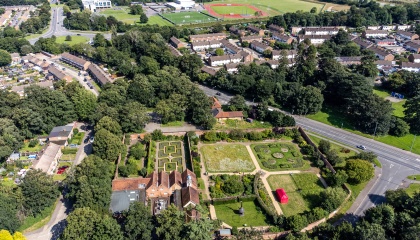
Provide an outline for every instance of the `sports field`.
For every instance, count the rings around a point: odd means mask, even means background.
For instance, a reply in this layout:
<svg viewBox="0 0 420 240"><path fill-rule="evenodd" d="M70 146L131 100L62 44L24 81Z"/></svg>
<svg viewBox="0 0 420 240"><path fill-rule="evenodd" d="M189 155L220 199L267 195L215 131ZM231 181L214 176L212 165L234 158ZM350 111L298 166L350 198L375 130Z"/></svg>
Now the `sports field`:
<svg viewBox="0 0 420 240"><path fill-rule="evenodd" d="M118 20L124 22L124 23L133 24L136 22L139 22L140 16L141 15L135 15L129 14L129 8L127 7L116 7L118 8L107 9L103 11L100 12L100 14L106 16L113 16Z"/></svg>
<svg viewBox="0 0 420 240"><path fill-rule="evenodd" d="M217 21L217 19L201 13L199 12L181 12L177 13L172 13L160 14L169 21L173 23L178 25L180 24L201 23L212 22Z"/></svg>
<svg viewBox="0 0 420 240"><path fill-rule="evenodd" d="M322 9L325 3L319 3L309 2L298 0L266 0L262 1L258 0L225 0L221 1L214 1L210 4L223 3L223 4L232 3L247 4L252 5L267 13L271 16L277 15L288 12L295 12L299 10L306 11L310 11L314 7L316 7L318 12Z"/></svg>
<svg viewBox="0 0 420 240"><path fill-rule="evenodd" d="M256 11L246 6L212 6L211 9L213 9L216 13L221 14L233 14L250 15L254 15L255 12Z"/></svg>

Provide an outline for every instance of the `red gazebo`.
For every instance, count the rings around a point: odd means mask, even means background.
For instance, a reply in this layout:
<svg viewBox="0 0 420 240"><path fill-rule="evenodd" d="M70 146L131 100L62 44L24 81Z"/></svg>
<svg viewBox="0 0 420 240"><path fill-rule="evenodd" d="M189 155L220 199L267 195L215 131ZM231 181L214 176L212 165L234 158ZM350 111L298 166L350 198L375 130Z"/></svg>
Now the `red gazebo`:
<svg viewBox="0 0 420 240"><path fill-rule="evenodd" d="M280 203L284 204L288 203L288 197L285 191L283 190L285 189L280 188L282 189L277 189L276 191L278 199L279 199Z"/></svg>

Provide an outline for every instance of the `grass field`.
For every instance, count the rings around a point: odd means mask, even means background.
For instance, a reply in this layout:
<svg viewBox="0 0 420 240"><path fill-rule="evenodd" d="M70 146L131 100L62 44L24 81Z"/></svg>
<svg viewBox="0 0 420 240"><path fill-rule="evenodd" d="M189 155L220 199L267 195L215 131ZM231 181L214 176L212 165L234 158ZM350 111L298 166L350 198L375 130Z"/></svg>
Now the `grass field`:
<svg viewBox="0 0 420 240"><path fill-rule="evenodd" d="M212 128L215 130L222 130L241 129L260 128L267 128L271 129L272 127L272 125L271 124L267 122L263 122L257 121L256 120L251 123L247 122L248 121L230 120L226 120L224 124L218 123Z"/></svg>
<svg viewBox="0 0 420 240"><path fill-rule="evenodd" d="M408 188L406 190L407 194L411 196L415 196L413 195L417 192L420 192L420 184L418 183L414 183L410 184Z"/></svg>
<svg viewBox="0 0 420 240"><path fill-rule="evenodd" d="M211 145L205 145L200 148L201 153L206 165L207 172L249 172L254 171L255 167L247 150L245 146L238 144L213 144Z"/></svg>
<svg viewBox="0 0 420 240"><path fill-rule="evenodd" d="M336 150L339 156L343 158L347 158L356 155L356 152L347 148L336 144L330 141L331 145L331 150ZM318 146L320 141L323 139L313 135L309 135L310 139ZM351 151L347 153L346 154L343 150L342 152L343 148L349 149Z"/></svg>
<svg viewBox="0 0 420 240"><path fill-rule="evenodd" d="M64 43L65 43L71 46L80 43L85 43L89 41L89 39L85 37L81 36L73 35L71 36L72 40L70 41L66 41L66 36L60 36L56 38L56 42L61 44Z"/></svg>
<svg viewBox="0 0 420 240"><path fill-rule="evenodd" d="M286 192L289 198L289 202L286 204L279 204L285 216L291 216L305 211L316 206L319 200L318 197L319 193L323 190L323 185L315 174L309 173L301 173L303 174L285 175L271 175L267 180L275 197L275 190L279 188L283 188Z"/></svg>
<svg viewBox="0 0 420 240"><path fill-rule="evenodd" d="M420 175L411 175L407 177L408 179L413 180L420 180Z"/></svg>
<svg viewBox="0 0 420 240"><path fill-rule="evenodd" d="M240 206L240 202L220 205L214 205L216 211L217 219L221 220L230 226L243 227L245 223L248 227L253 226L253 227L258 226L264 226L268 225L268 221L265 215L260 208L256 206L256 203L252 202L243 202L243 206L245 214L241 217L238 213Z"/></svg>
<svg viewBox="0 0 420 240"><path fill-rule="evenodd" d="M256 7L272 16L282 14L288 12L295 12L299 10L306 11L310 11L315 6L319 12L322 9L325 3L321 3L309 2L298 0L266 0L262 1L254 0L224 0L222 1L214 1L210 4L222 3L226 4L227 3L233 3L248 4L253 5Z"/></svg>
<svg viewBox="0 0 420 240"><path fill-rule="evenodd" d="M218 19L203 14L199 12L181 12L177 13L170 13L162 14L162 16L175 24L181 24L198 23L213 22L217 20Z"/></svg>
<svg viewBox="0 0 420 240"><path fill-rule="evenodd" d="M211 9L213 9L216 13L221 14L233 14L250 15L254 15L255 12L256 11L246 6L212 6Z"/></svg>
<svg viewBox="0 0 420 240"><path fill-rule="evenodd" d="M100 14L106 16L114 16L116 19L125 23L132 24L139 22L140 16L141 15L135 15L129 14L129 8L127 7L119 7L119 9L107 9L103 11L100 12Z"/></svg>
<svg viewBox="0 0 420 240"><path fill-rule="evenodd" d="M398 117L403 117L405 116L404 113L405 108L403 106L406 101L406 99L401 100L403 101L397 102L391 102L394 109L393 114ZM391 96L390 92L387 91L379 88L375 88L374 91L375 94L385 99L387 97Z"/></svg>

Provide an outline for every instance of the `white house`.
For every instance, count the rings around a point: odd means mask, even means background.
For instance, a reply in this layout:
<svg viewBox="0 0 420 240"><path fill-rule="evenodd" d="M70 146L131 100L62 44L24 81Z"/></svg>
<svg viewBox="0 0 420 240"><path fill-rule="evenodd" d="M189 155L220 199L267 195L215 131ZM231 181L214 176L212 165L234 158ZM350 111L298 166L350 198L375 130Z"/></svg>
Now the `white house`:
<svg viewBox="0 0 420 240"><path fill-rule="evenodd" d="M363 30L362 36L365 38L374 38L387 37L388 35L388 31L384 30L365 30L364 32Z"/></svg>
<svg viewBox="0 0 420 240"><path fill-rule="evenodd" d="M404 62L402 62L401 65L401 69L404 70L412 72L419 72L420 70L420 63Z"/></svg>
<svg viewBox="0 0 420 240"><path fill-rule="evenodd" d="M297 53L297 51L295 50L286 50L286 57L289 59L294 59L296 57ZM272 59L275 60L279 60L282 54L281 55L281 51L277 50L273 50L272 53Z"/></svg>
<svg viewBox="0 0 420 240"><path fill-rule="evenodd" d="M305 39L309 39L313 45L319 45L325 42L326 41L331 39L331 35L300 35L299 38L299 42L301 42L305 40Z"/></svg>
<svg viewBox="0 0 420 240"><path fill-rule="evenodd" d="M408 58L409 61L415 63L420 63L420 54L410 54Z"/></svg>
<svg viewBox="0 0 420 240"><path fill-rule="evenodd" d="M305 30L305 35L335 35L338 33L339 29L338 27L306 27Z"/></svg>
<svg viewBox="0 0 420 240"><path fill-rule="evenodd" d="M195 1L187 0L176 0L173 2L168 2L167 1L166 6L170 7L175 10L186 10L194 8L195 4L196 5Z"/></svg>
<svg viewBox="0 0 420 240"><path fill-rule="evenodd" d="M111 0L82 0L83 7L84 9L88 9L92 12L96 12L97 8L98 9L112 8L112 5Z"/></svg>
<svg viewBox="0 0 420 240"><path fill-rule="evenodd" d="M395 28L395 26L393 25L383 25L382 28L382 30L389 31L396 29Z"/></svg>
<svg viewBox="0 0 420 240"><path fill-rule="evenodd" d="M198 51L202 51L208 49L213 48L213 49L222 47L222 43L220 41L216 40L211 40L211 41L193 42L191 45L193 50Z"/></svg>
<svg viewBox="0 0 420 240"><path fill-rule="evenodd" d="M238 54L234 54L236 55L231 55L215 56L211 56L209 59L209 63L212 67L225 65L231 63L238 63L242 61L242 56Z"/></svg>

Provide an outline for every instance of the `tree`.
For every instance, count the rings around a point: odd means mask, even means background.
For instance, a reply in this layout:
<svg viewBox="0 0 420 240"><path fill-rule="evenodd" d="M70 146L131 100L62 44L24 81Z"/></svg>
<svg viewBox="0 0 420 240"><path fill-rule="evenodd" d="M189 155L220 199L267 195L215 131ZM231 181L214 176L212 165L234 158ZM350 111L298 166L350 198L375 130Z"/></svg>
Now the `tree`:
<svg viewBox="0 0 420 240"><path fill-rule="evenodd" d="M224 50L221 48L217 48L215 51L216 55L219 56L223 56L224 54Z"/></svg>
<svg viewBox="0 0 420 240"><path fill-rule="evenodd" d="M68 186L69 192L66 196L74 201L74 207L78 208L89 207L95 210L107 210L109 207L112 189L111 188L112 169L109 163L94 155L91 155L84 159L76 168L74 174L67 177L66 182Z"/></svg>
<svg viewBox="0 0 420 240"><path fill-rule="evenodd" d="M131 5L130 8L130 14L135 15L139 15L143 13L144 13L144 12L141 5Z"/></svg>
<svg viewBox="0 0 420 240"><path fill-rule="evenodd" d="M12 120L4 118L0 118L0 162L2 162L14 151L15 151L19 150L21 146L24 139L19 130L15 125Z"/></svg>
<svg viewBox="0 0 420 240"><path fill-rule="evenodd" d="M148 240L152 239L152 231L154 227L153 225L151 213L149 209L145 207L143 203L137 202L132 202L128 210L126 214L125 212L126 217L123 226L124 232L127 238L130 239L144 240Z"/></svg>
<svg viewBox="0 0 420 240"><path fill-rule="evenodd" d="M80 88L76 90L76 94L71 98L73 103L74 103L74 108L77 115L80 120L88 120L95 110L97 105L96 98L96 96L91 92L84 88Z"/></svg>
<svg viewBox="0 0 420 240"><path fill-rule="evenodd" d="M13 238L9 231L5 230L0 230L0 239L5 240L13 240Z"/></svg>
<svg viewBox="0 0 420 240"><path fill-rule="evenodd" d="M371 223L375 223L382 226L386 230L392 231L394 226L395 218L395 213L393 208L389 205L385 204L381 204L381 205L375 207L369 208L369 209L365 211L365 214L364 219Z"/></svg>
<svg viewBox="0 0 420 240"><path fill-rule="evenodd" d="M148 21L148 16L147 18L146 14L142 13L140 15L140 23L147 23Z"/></svg>
<svg viewBox="0 0 420 240"><path fill-rule="evenodd" d="M7 51L3 50L0 49L0 67L6 66L10 64L12 60L10 55Z"/></svg>
<svg viewBox="0 0 420 240"><path fill-rule="evenodd" d="M337 150L331 150L329 151L325 154L329 162L334 166L338 165L344 162L344 159L339 156Z"/></svg>
<svg viewBox="0 0 420 240"><path fill-rule="evenodd" d="M346 193L341 187L337 187L333 188L329 187L328 188L321 192L320 195L320 199L322 199L321 207L325 210L329 212L331 212L337 209L341 204L344 200L347 194Z"/></svg>
<svg viewBox="0 0 420 240"><path fill-rule="evenodd" d="M248 109L248 105L247 107L245 99L243 96L239 95L236 95L230 99L228 105L229 103L229 110L234 111L244 111Z"/></svg>
<svg viewBox="0 0 420 240"><path fill-rule="evenodd" d="M120 111L120 122L123 132L127 133L128 132L141 132L142 130L150 119L145 106L137 102L132 101L123 106Z"/></svg>
<svg viewBox="0 0 420 240"><path fill-rule="evenodd" d="M197 220L188 222L185 226L183 235L184 239L197 240L209 240L213 239L211 235L211 230L213 230L213 221L209 219L199 219Z"/></svg>
<svg viewBox="0 0 420 240"><path fill-rule="evenodd" d="M294 232L298 232L302 229L308 225L307 218L301 215L297 214L298 215L293 215L287 218L287 224L290 229Z"/></svg>
<svg viewBox="0 0 420 240"><path fill-rule="evenodd" d="M48 175L40 170L31 170L26 174L25 179L22 184L19 185L22 190L23 200L23 206L28 215L36 216L41 213L44 209L53 205L57 198L59 194L58 189L51 175Z"/></svg>
<svg viewBox="0 0 420 240"><path fill-rule="evenodd" d="M157 226L156 227L156 233L159 239L168 239L179 240L183 239L182 234L183 227L185 223L185 219L184 212L178 210L174 205L170 205L167 209L163 211L158 215L156 217Z"/></svg>
<svg viewBox="0 0 420 240"><path fill-rule="evenodd" d="M310 13L317 13L317 9L318 8L314 7L310 10Z"/></svg>
<svg viewBox="0 0 420 240"><path fill-rule="evenodd" d="M175 93L170 95L169 99L159 101L156 106L156 113L158 113L161 117L161 122L165 124L166 123L176 121L183 121L185 117L185 113L187 106L187 101L186 97L180 94Z"/></svg>
<svg viewBox="0 0 420 240"><path fill-rule="evenodd" d="M218 23L214 25L212 31L213 29L213 33L219 33L223 31L223 25L219 23Z"/></svg>
<svg viewBox="0 0 420 240"><path fill-rule="evenodd" d="M410 131L415 134L420 134L420 93L418 93L415 97L408 99L404 105L405 108L404 112L405 116L404 120L410 125Z"/></svg>
<svg viewBox="0 0 420 240"><path fill-rule="evenodd" d="M117 159L123 148L124 147L121 139L117 136L105 129L102 129L95 133L95 140L93 144L93 150L96 155L101 158L105 160L113 162L113 161L118 160Z"/></svg>
<svg viewBox="0 0 420 240"><path fill-rule="evenodd" d="M108 131L117 136L121 136L122 135L122 131L121 127L118 122L111 118L112 117L104 116L105 117L101 118L95 126L94 130L96 131L94 132L98 132L102 129L108 130Z"/></svg>
<svg viewBox="0 0 420 240"><path fill-rule="evenodd" d="M374 176L374 168L371 163L368 162L368 161L356 159L357 160L348 160L345 168L347 173L349 177L349 182L356 184L357 184L368 181L369 180Z"/></svg>
<svg viewBox="0 0 420 240"><path fill-rule="evenodd" d="M239 178L238 176L230 176L228 180L223 184L222 189L225 192L229 194L235 194L244 192L244 186L242 182Z"/></svg>
<svg viewBox="0 0 420 240"><path fill-rule="evenodd" d="M363 151L359 153L352 157L352 159L359 159L368 161L372 163L374 162L374 161L377 157L378 156L374 153L370 151Z"/></svg>
<svg viewBox="0 0 420 240"><path fill-rule="evenodd" d="M378 71L376 64L375 65L376 57L373 53L374 52L369 51L368 53L361 58L361 63L362 64L358 65L358 72L367 77L373 77L377 76L378 72Z"/></svg>
<svg viewBox="0 0 420 240"><path fill-rule="evenodd" d="M66 220L67 224L60 239L66 240L75 239L93 239L116 240L122 240L123 236L119 226L116 220L107 215L100 214L94 211L89 208L77 208L72 212L70 213Z"/></svg>
<svg viewBox="0 0 420 240"><path fill-rule="evenodd" d="M408 200L409 202L410 197L406 191L404 190L406 189L398 189L396 190L388 190L385 192L385 196L387 204L391 205L395 210L396 211L400 212L404 210L407 206Z"/></svg>
<svg viewBox="0 0 420 240"><path fill-rule="evenodd" d="M68 35L65 37L65 41L72 41L72 37L69 35Z"/></svg>
<svg viewBox="0 0 420 240"><path fill-rule="evenodd" d="M376 223L370 224L369 222L365 221L361 221L356 225L355 230L355 234L354 238L356 239L365 240L379 240L386 239L384 229L378 224L374 224Z"/></svg>
<svg viewBox="0 0 420 240"><path fill-rule="evenodd" d="M13 196L16 194L6 193L4 193L0 192L0 229L4 229L9 231L11 232L15 232L21 224L17 216L18 215L17 213L21 203L18 201L17 197ZM2 188L1 184L0 186L0 190ZM0 239L2 239L1 236Z"/></svg>
<svg viewBox="0 0 420 240"><path fill-rule="evenodd" d="M295 92L292 96L288 98L286 105L293 109L296 113L301 115L304 114L312 114L316 113L321 110L324 98L319 89L312 86L308 86L306 87L300 87L298 91Z"/></svg>
<svg viewBox="0 0 420 240"><path fill-rule="evenodd" d="M130 156L134 157L136 160L140 160L142 158L146 156L146 150L145 152L144 147L141 143L137 143L132 146L131 145L130 152Z"/></svg>
<svg viewBox="0 0 420 240"><path fill-rule="evenodd" d="M323 153L325 154L330 151L331 147L331 143L327 140L321 139L318 145L318 149Z"/></svg>
<svg viewBox="0 0 420 240"><path fill-rule="evenodd" d="M97 33L93 39L94 46L97 47L105 47L109 44L108 43L106 39L103 34Z"/></svg>
<svg viewBox="0 0 420 240"><path fill-rule="evenodd" d="M343 185L343 184L347 182L348 178L348 177L347 173L343 170L338 170L334 175L332 172L328 172L327 175L328 184L333 187L339 187Z"/></svg>

